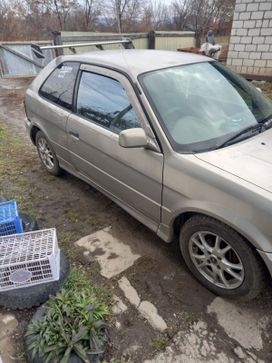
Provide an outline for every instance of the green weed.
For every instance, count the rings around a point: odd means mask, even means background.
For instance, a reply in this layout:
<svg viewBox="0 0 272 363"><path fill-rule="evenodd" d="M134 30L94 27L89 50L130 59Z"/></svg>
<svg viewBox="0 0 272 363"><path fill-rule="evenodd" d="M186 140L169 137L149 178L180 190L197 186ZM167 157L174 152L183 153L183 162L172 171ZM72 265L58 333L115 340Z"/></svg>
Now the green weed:
<svg viewBox="0 0 272 363"><path fill-rule="evenodd" d="M163 338L160 337L155 339L152 342L152 346L155 351L164 351L166 348L167 344L167 340L166 340Z"/></svg>

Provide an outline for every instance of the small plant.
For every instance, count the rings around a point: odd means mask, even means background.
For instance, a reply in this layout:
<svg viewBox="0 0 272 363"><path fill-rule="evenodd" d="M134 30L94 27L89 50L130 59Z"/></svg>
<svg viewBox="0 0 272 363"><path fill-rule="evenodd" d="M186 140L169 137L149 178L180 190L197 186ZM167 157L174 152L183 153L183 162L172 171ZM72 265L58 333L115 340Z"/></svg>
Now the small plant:
<svg viewBox="0 0 272 363"><path fill-rule="evenodd" d="M158 339L154 339L152 343L153 348L157 351L163 351L165 350L167 345L167 341L165 339L161 338L156 338Z"/></svg>
<svg viewBox="0 0 272 363"><path fill-rule="evenodd" d="M54 362L67 363L72 353L77 354L84 362L88 361L88 355L93 354L99 354L103 352L105 341L105 325L104 320L108 313L108 309L104 305L97 302L92 290L84 279L81 286L76 286L76 281L79 281L80 273L73 269L71 275L64 288L57 296L49 301L45 307L46 313L42 319L32 322L29 326L26 333L27 339L28 349L32 351L33 358L38 357L42 359L46 363L53 361Z"/></svg>
<svg viewBox="0 0 272 363"><path fill-rule="evenodd" d="M0 138L3 138L5 134L5 128L4 128L0 126Z"/></svg>
<svg viewBox="0 0 272 363"><path fill-rule="evenodd" d="M64 285L64 289L68 291L72 291L77 292L75 291L82 290L87 291L88 294L94 295L93 291L94 289L90 283L90 282L84 273L80 271L75 268L71 268L71 270L68 278Z"/></svg>
<svg viewBox="0 0 272 363"><path fill-rule="evenodd" d="M69 291L73 291L76 293L80 290L84 290L88 294L96 297L99 301L103 303L102 306L105 311L106 315L110 315L110 309L108 308L112 303L112 293L110 289L106 287L96 286L90 283L90 278L84 272L80 271L75 268L72 268L68 279L64 286L65 289Z"/></svg>
<svg viewBox="0 0 272 363"><path fill-rule="evenodd" d="M191 324L196 323L199 319L195 313L191 312L183 312L182 317L185 322L189 324Z"/></svg>

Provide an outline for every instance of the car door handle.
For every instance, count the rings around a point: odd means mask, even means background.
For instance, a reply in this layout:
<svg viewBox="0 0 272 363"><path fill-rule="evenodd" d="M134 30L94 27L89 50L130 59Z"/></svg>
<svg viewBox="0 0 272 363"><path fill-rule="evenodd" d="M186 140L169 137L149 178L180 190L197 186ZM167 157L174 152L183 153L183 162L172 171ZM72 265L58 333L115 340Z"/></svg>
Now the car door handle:
<svg viewBox="0 0 272 363"><path fill-rule="evenodd" d="M71 136L77 139L79 139L79 133L78 133L74 131L71 131L70 129L69 133Z"/></svg>

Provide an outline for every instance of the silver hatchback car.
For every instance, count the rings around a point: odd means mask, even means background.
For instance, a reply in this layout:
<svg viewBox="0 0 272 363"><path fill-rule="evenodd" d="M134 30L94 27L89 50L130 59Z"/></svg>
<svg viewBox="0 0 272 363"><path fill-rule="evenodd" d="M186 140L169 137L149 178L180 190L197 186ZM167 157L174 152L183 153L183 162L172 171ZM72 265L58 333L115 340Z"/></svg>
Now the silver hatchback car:
<svg viewBox="0 0 272 363"><path fill-rule="evenodd" d="M27 117L26 126L32 142L36 145L40 159L48 171L57 176L63 169L87 182L105 194L166 241L170 242L178 235L183 257L188 267L197 279L214 293L227 297L252 299L261 291L267 273L272 274L272 128L272 103L251 84L216 61L197 55L175 52L130 49L124 50L103 51L58 57L42 70L26 92L25 103Z"/></svg>

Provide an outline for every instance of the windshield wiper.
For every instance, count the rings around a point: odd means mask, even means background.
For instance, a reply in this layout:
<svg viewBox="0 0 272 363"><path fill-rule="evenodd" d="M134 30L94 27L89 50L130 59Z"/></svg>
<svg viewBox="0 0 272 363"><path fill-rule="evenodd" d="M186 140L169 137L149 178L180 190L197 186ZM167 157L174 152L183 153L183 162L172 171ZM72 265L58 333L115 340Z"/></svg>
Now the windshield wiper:
<svg viewBox="0 0 272 363"><path fill-rule="evenodd" d="M272 126L272 118L270 118L264 122L261 123L261 132L265 131L266 130L271 128Z"/></svg>
<svg viewBox="0 0 272 363"><path fill-rule="evenodd" d="M222 143L219 145L217 145L216 149L219 149L225 146L226 146L233 141L234 141L241 136L250 132L251 132L250 136L252 136L254 134L262 132L262 127L263 129L264 124L256 124L258 125L250 126L240 131L236 134L227 139Z"/></svg>

